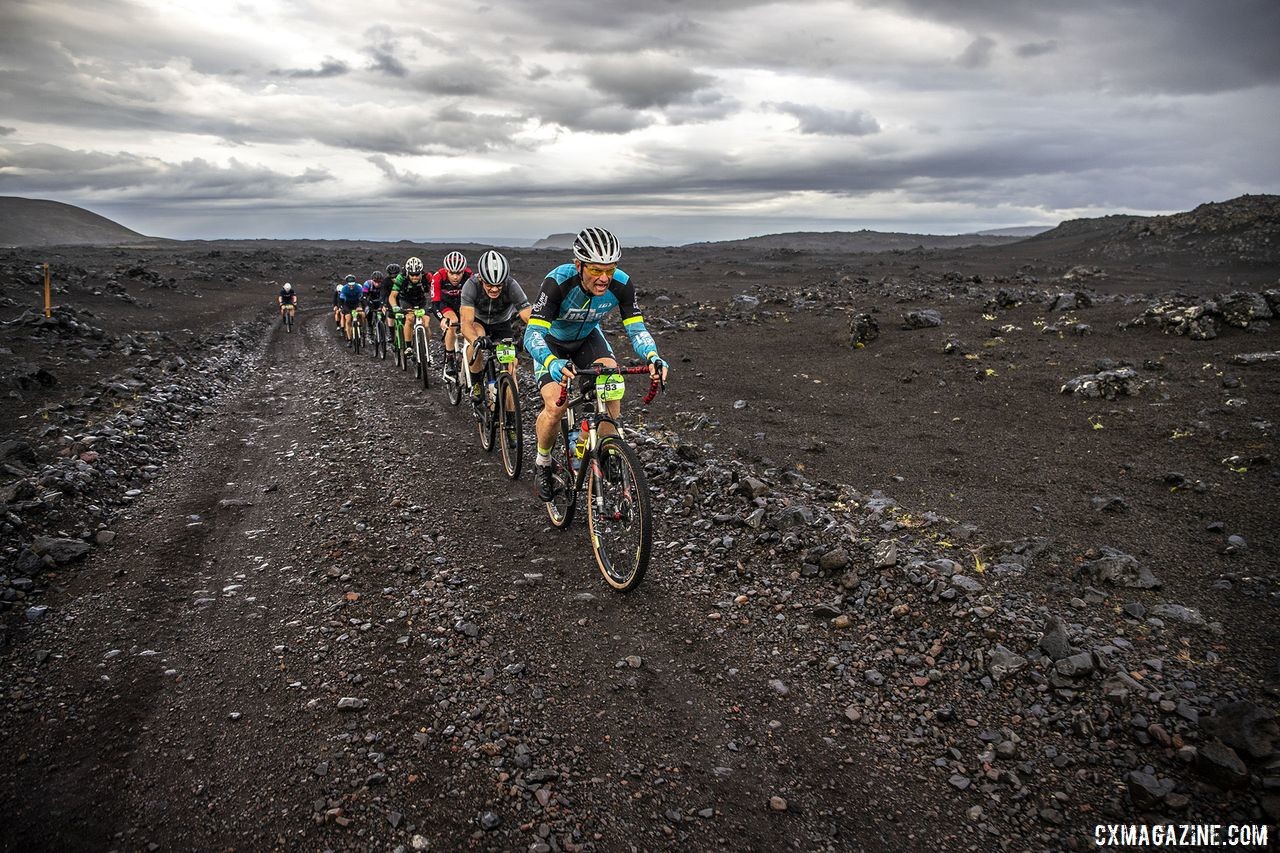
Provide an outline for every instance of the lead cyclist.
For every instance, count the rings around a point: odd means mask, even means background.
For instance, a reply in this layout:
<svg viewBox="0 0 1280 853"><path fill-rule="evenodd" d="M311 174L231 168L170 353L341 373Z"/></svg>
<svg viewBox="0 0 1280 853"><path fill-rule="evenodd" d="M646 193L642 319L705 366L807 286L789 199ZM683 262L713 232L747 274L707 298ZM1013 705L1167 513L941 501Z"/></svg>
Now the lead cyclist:
<svg viewBox="0 0 1280 853"><path fill-rule="evenodd" d="M595 363L604 367L618 367L612 349L598 326L601 320L617 307L635 354L649 363L650 376L665 382L669 365L659 356L656 344L645 326L632 280L617 264L622 252L617 238L606 229L589 227L576 234L573 244L574 261L554 268L544 279L525 332L524 347L534 361L535 374L544 406L536 421L537 449L535 480L539 499L546 502L553 500L553 475L550 454L565 407L560 401L561 383L574 377L574 365L585 368ZM610 418L620 417L621 401L607 401L606 406ZM601 433L612 432L612 426L604 424Z"/></svg>

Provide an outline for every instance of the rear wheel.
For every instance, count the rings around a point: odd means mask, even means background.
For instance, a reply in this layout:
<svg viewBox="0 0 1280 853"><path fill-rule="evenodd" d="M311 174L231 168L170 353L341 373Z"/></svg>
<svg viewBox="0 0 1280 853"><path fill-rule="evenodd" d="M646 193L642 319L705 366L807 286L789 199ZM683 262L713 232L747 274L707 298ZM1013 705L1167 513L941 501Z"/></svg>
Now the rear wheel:
<svg viewBox="0 0 1280 853"><path fill-rule="evenodd" d="M616 590L626 592L634 588L642 579L649 560L652 536L652 526L648 488L641 463L633 448L615 434L603 438L591 463L587 487L588 522L593 551L598 565L606 581Z"/></svg>
<svg viewBox="0 0 1280 853"><path fill-rule="evenodd" d="M498 378L498 402L497 433L504 471L511 480L519 479L522 461L523 433L520 404L516 380L504 370Z"/></svg>
<svg viewBox="0 0 1280 853"><path fill-rule="evenodd" d="M565 528L573 521L576 505L573 471L569 464L571 456L568 428L562 420L551 451L551 460L553 491L553 499L545 504L552 525L558 528ZM541 476L541 472L537 471L534 476Z"/></svg>
<svg viewBox="0 0 1280 853"><path fill-rule="evenodd" d="M385 361L387 357L388 342L387 329L385 322L379 317L375 325L375 353L378 358Z"/></svg>

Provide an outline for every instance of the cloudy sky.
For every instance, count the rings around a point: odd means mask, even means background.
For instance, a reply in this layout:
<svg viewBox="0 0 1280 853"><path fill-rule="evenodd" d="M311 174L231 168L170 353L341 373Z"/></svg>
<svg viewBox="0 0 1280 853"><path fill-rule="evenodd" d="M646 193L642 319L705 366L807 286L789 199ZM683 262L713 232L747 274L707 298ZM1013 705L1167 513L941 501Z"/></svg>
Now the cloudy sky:
<svg viewBox="0 0 1280 853"><path fill-rule="evenodd" d="M1116 212L1170 212L1248 192L1280 192L1280 0L966 0L789 0L537 0L337 3L306 0L0 0L0 194L50 198L86 206L145 233L169 237L534 238L591 224L611 226L627 241L684 242L789 230L873 229L949 233Z"/></svg>

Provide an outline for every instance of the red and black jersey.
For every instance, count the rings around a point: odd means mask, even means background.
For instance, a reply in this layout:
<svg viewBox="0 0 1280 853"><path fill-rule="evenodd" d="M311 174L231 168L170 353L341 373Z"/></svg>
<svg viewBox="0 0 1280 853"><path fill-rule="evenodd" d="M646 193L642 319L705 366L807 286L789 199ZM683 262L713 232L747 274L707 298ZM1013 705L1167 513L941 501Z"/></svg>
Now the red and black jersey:
<svg viewBox="0 0 1280 853"><path fill-rule="evenodd" d="M432 286L431 297L433 303L445 303L457 309L459 305L463 287L474 272L468 267L464 268L462 276L456 285L449 282L447 270L442 267L432 275L431 282Z"/></svg>

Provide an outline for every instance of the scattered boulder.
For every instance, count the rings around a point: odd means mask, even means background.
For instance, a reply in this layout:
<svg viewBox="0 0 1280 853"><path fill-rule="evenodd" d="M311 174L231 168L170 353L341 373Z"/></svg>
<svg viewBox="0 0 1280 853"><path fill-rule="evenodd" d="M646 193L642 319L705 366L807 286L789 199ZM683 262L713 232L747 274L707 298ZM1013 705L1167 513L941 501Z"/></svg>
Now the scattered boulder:
<svg viewBox="0 0 1280 853"><path fill-rule="evenodd" d="M1266 759L1274 754L1276 742L1280 740L1280 727L1274 713L1260 707L1249 701L1240 701L1223 705L1210 716L1201 720L1201 728L1207 733L1218 738L1224 745L1255 759Z"/></svg>
<svg viewBox="0 0 1280 853"><path fill-rule="evenodd" d="M859 313L854 316L850 322L850 345L855 348L861 348L879 337L879 326L877 321L872 315L865 313Z"/></svg>
<svg viewBox="0 0 1280 853"><path fill-rule="evenodd" d="M1043 632L1038 644L1040 649L1054 661L1059 661L1076 654L1077 650L1072 647L1063 622L1058 617L1050 617L1046 622Z"/></svg>
<svg viewBox="0 0 1280 853"><path fill-rule="evenodd" d="M1136 395L1142 386L1142 382L1138 377L1137 371L1131 367L1125 366L1110 370L1104 370L1094 374L1086 374L1074 377L1061 386L1060 392L1073 394L1087 398L1101 398L1112 400L1119 396L1129 396Z"/></svg>
<svg viewBox="0 0 1280 853"><path fill-rule="evenodd" d="M1195 761L1195 769L1210 782L1223 788L1238 788L1247 785L1249 777L1247 768L1234 750L1217 740L1213 740L1201 745L1196 752Z"/></svg>
<svg viewBox="0 0 1280 853"><path fill-rule="evenodd" d="M987 655L987 669L993 679L997 682L1024 669L1028 663L1026 658L1016 654L1001 644L997 644Z"/></svg>
<svg viewBox="0 0 1280 853"><path fill-rule="evenodd" d="M40 556L48 557L58 564L63 564L71 562L84 556L92 549L89 543L78 539L38 536L32 543L31 547L34 553Z"/></svg>
<svg viewBox="0 0 1280 853"><path fill-rule="evenodd" d="M903 316L905 328L910 329L921 329L943 326L943 320L939 312L934 309L920 309L906 312Z"/></svg>
<svg viewBox="0 0 1280 853"><path fill-rule="evenodd" d="M1131 588L1146 589L1159 588L1163 583L1148 568L1139 564L1136 558L1113 548L1104 546L1096 550L1097 556L1082 563L1079 571L1096 583L1102 583Z"/></svg>

